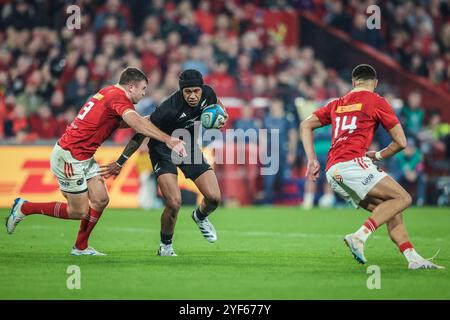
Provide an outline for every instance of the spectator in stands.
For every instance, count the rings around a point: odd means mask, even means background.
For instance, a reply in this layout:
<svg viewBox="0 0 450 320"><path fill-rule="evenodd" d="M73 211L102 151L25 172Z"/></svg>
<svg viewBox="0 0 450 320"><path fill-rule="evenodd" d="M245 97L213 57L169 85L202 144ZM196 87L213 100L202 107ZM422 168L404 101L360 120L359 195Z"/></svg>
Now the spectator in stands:
<svg viewBox="0 0 450 320"><path fill-rule="evenodd" d="M450 143L450 124L448 123L442 122L441 114L437 109L431 112L428 123L430 124L422 130L418 136L423 146L422 150L426 153L432 153L435 151L442 152L446 152L449 159L448 153L450 148L449 141Z"/></svg>
<svg viewBox="0 0 450 320"><path fill-rule="evenodd" d="M369 29L367 26L367 17L362 13L357 13L353 18L353 25L350 34L353 39L363 42L372 46L379 49L381 48L382 42L380 31L379 29Z"/></svg>
<svg viewBox="0 0 450 320"><path fill-rule="evenodd" d="M94 88L92 84L89 79L88 69L84 66L80 66L76 68L75 75L75 79L69 82L65 91L66 103L75 107L80 108L85 102L88 97L94 93Z"/></svg>
<svg viewBox="0 0 450 320"><path fill-rule="evenodd" d="M402 116L404 117L405 123L406 134L409 136L414 137L420 132L423 126L424 115L424 111L421 107L422 98L420 92L416 91L413 91L409 94L407 103L402 110Z"/></svg>
<svg viewBox="0 0 450 320"><path fill-rule="evenodd" d="M64 112L66 107L65 102L64 92L60 89L58 87L53 93L50 100L50 107L52 111L52 114L56 116Z"/></svg>
<svg viewBox="0 0 450 320"><path fill-rule="evenodd" d="M29 131L28 123L28 119L25 107L19 103L15 103L14 108L9 117L5 123L5 137L13 137L22 131Z"/></svg>
<svg viewBox="0 0 450 320"><path fill-rule="evenodd" d="M26 0L14 0L10 5L6 5L4 11L2 12L4 21L0 26L4 28L7 27L13 27L17 30L27 29L31 29L36 26L38 22L38 18L34 9Z"/></svg>
<svg viewBox="0 0 450 320"><path fill-rule="evenodd" d="M394 156L394 160L391 169L392 177L401 184L410 184L416 186L416 205L421 206L425 205L426 187L426 180L423 163L423 155L417 146L414 139L408 139L407 147L401 152Z"/></svg>
<svg viewBox="0 0 450 320"><path fill-rule="evenodd" d="M343 3L339 1L326 2L330 7L329 12L325 19L332 26L342 30L348 33L351 29L352 19L345 9Z"/></svg>
<svg viewBox="0 0 450 320"><path fill-rule="evenodd" d="M183 63L182 68L183 70L190 69L194 69L199 71L203 76L207 76L209 73L209 67L205 62L203 58L203 55L202 48L198 46L195 46L189 51L188 56L189 54L189 59Z"/></svg>
<svg viewBox="0 0 450 320"><path fill-rule="evenodd" d="M215 27L215 18L213 14L211 12L211 6L210 1L206 0L202 0L199 4L198 8L195 12L195 16L196 22L199 26L202 32L206 34L213 34Z"/></svg>
<svg viewBox="0 0 450 320"><path fill-rule="evenodd" d="M96 32L100 30L105 27L108 23L108 18L114 18L116 24L119 31L123 31L127 30L130 26L129 21L129 13L127 5L121 5L120 0L107 0L105 5L96 16L94 23L94 29Z"/></svg>
<svg viewBox="0 0 450 320"><path fill-rule="evenodd" d="M257 129L261 128L261 124L260 120L255 118L253 107L251 106L249 101L245 101L240 109L241 114L239 118L234 121L233 126L234 129L241 129L245 131L249 130L253 130L258 133ZM245 142L248 143L248 140Z"/></svg>
<svg viewBox="0 0 450 320"><path fill-rule="evenodd" d="M37 113L32 115L29 120L30 127L31 131L37 134L37 138L46 140L49 139L53 139L58 138L58 124L56 118L52 117L52 113L50 107L46 105L43 105L38 108Z"/></svg>
<svg viewBox="0 0 450 320"><path fill-rule="evenodd" d="M232 97L237 95L237 85L236 81L233 77L229 75L228 70L228 64L224 61L218 61L213 67L212 71L209 75L205 77L205 83L207 83L213 87L218 96L228 96Z"/></svg>
<svg viewBox="0 0 450 320"><path fill-rule="evenodd" d="M17 96L17 103L24 107L25 115L28 116L37 111L38 107L43 104L43 99L38 92L38 88L39 84L35 78L30 77L26 83L25 90Z"/></svg>
<svg viewBox="0 0 450 320"><path fill-rule="evenodd" d="M261 137L260 146L263 150L267 150L268 154L272 149L276 154L269 154L279 161L279 170L274 175L264 175L264 198L267 203L272 203L275 199L277 192L275 190L281 191L284 183L291 175L291 168L295 160L297 143L298 138L293 116L285 113L283 101L278 98L270 100L269 112L263 121L263 128L267 130L268 134L267 138ZM278 141L274 141L275 145L272 145L272 134L277 131L279 135Z"/></svg>

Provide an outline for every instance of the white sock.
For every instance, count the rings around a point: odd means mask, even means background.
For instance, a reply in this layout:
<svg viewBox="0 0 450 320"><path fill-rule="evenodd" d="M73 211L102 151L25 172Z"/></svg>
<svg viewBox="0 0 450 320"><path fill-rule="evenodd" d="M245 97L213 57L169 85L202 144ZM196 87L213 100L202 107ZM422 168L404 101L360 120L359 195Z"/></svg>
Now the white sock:
<svg viewBox="0 0 450 320"><path fill-rule="evenodd" d="M354 234L354 236L361 240L361 241L365 242L372 233L372 231L364 225L362 225Z"/></svg>
<svg viewBox="0 0 450 320"><path fill-rule="evenodd" d="M307 208L311 208L313 206L314 202L314 193L309 193L309 192L304 194L303 207Z"/></svg>
<svg viewBox="0 0 450 320"><path fill-rule="evenodd" d="M408 262L410 262L414 260L423 259L415 250L414 248L409 248L403 251L403 255L404 255Z"/></svg>

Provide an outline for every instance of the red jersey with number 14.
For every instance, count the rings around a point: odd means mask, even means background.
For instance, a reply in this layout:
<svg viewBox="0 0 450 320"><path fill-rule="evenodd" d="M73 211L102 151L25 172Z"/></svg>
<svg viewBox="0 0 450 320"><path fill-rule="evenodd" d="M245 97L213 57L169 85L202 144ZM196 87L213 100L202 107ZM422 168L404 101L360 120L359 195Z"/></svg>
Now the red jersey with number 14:
<svg viewBox="0 0 450 320"><path fill-rule="evenodd" d="M120 125L123 113L129 109L135 110L133 104L123 91L115 86L111 85L102 89L86 102L73 122L67 127L65 132L59 141L59 145L64 149L70 151L74 158L81 161L92 158L98 148Z"/></svg>
<svg viewBox="0 0 450 320"><path fill-rule="evenodd" d="M333 100L323 107L314 112L323 126L332 124L332 141L328 156L326 171L333 165L340 162L350 161L355 158L364 156L372 142L374 133L380 123L387 130L391 129L400 122L399 121L392 108L386 100L375 93L363 90L365 91L353 91L340 98Z"/></svg>

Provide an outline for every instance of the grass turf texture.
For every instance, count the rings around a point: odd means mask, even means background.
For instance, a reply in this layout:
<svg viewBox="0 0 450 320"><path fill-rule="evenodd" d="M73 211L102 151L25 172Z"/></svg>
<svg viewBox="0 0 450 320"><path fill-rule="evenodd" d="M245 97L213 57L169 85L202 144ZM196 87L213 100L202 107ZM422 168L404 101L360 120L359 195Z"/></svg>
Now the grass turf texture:
<svg viewBox="0 0 450 320"><path fill-rule="evenodd" d="M408 270L406 261L388 237L384 225L369 239L366 249L367 264L363 266L356 263L343 241L343 236L357 229L365 221L366 214L352 209L304 211L300 209L277 207L221 208L211 218L218 232L218 242L210 244L205 241L190 216L192 208L183 207L180 213L174 238L174 247L179 257L157 257L160 211L126 210L107 209L91 238L90 245L109 255L104 257L71 257L69 253L78 229L78 222L57 219L36 215L20 223L13 235L8 235L4 229L0 234L0 299L450 299L450 216L448 209L428 208L412 208L405 213L406 224L416 249L425 257L433 255L437 249L442 249L436 261L448 269L442 270ZM67 290L66 283L69 276L66 272L69 265L78 265L81 270L81 290ZM370 265L378 265L381 269L381 290L369 290L366 285L369 275L366 267ZM6 216L9 210L1 209L0 216Z"/></svg>

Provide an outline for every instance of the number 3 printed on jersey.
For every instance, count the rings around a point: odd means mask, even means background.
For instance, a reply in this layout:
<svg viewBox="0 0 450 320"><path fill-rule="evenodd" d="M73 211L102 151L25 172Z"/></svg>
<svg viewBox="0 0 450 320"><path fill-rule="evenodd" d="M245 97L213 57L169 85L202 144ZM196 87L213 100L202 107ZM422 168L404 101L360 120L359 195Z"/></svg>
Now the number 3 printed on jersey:
<svg viewBox="0 0 450 320"><path fill-rule="evenodd" d="M357 128L356 124L357 120L357 116L353 116L351 119L350 123L347 123L347 116L344 116L342 119L342 124L341 121L341 117L336 117L336 122L335 133L334 137L337 138L339 134L339 130L346 131L344 130L349 130L348 134L349 133L353 133L356 128Z"/></svg>
<svg viewBox="0 0 450 320"><path fill-rule="evenodd" d="M83 112L80 112L77 117L78 118L82 120L84 119L87 114L91 109L94 105L94 102L90 101L83 106Z"/></svg>

